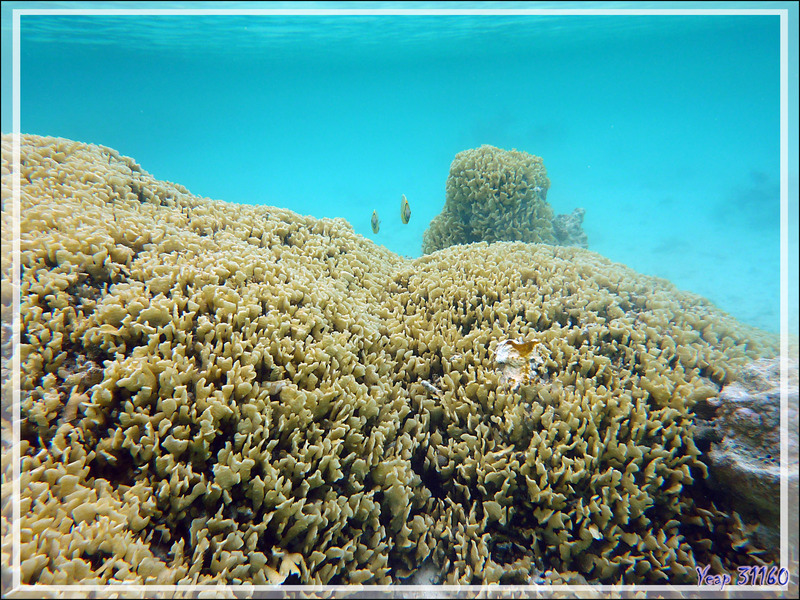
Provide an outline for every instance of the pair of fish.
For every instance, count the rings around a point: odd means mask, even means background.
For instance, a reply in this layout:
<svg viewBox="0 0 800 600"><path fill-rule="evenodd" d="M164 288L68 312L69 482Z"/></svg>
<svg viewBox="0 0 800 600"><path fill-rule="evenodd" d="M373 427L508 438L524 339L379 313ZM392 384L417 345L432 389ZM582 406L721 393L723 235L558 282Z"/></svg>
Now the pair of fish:
<svg viewBox="0 0 800 600"><path fill-rule="evenodd" d="M411 214L410 206L404 194L402 195L401 206L401 220L403 224L408 224ZM371 224L373 233L378 234L380 227L380 220L377 212L375 209L372 215Z"/></svg>

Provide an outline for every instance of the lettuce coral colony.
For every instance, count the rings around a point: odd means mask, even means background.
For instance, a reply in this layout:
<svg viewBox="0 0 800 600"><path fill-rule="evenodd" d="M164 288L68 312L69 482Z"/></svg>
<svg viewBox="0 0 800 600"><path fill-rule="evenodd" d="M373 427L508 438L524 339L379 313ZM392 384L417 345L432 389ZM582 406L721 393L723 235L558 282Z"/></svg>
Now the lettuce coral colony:
<svg viewBox="0 0 800 600"><path fill-rule="evenodd" d="M184 187L157 180L112 149L59 139L22 135L21 187L21 533L22 580L27 583L396 583L424 564L434 564L444 583L510 583L584 581L608 583L696 583L696 564L733 571L760 558L737 514L691 493L706 472L693 438L692 406L717 392L750 360L777 354L777 339L740 324L702 299L581 249L522 243L456 245L415 260L404 259L359 236L341 219L314 219L277 208L228 204L192 196ZM535 340L542 346L534 373L516 386L503 385L495 357L502 340ZM507 185L548 188L545 171L534 158L516 157L522 165ZM3 202L10 202L10 137L3 137ZM8 314L10 255L3 252L3 303ZM549 224L548 208L533 201L531 218ZM462 193L480 194L483 186L465 178ZM486 149L468 160L507 160ZM8 482L12 463L4 447L3 469ZM545 227L532 241L548 241L553 232ZM2 531L8 531L10 514L5 502ZM4 211L3 236L12 229ZM429 239L429 251L447 244Z"/></svg>
<svg viewBox="0 0 800 600"><path fill-rule="evenodd" d="M465 244L474 242L519 241L538 243L556 243L553 225L553 212L546 198L550 184L542 158L516 150L506 151L487 144L477 148L457 153L452 163L446 185L446 199L443 211L434 218L424 234L422 251L426 254L457 244Z"/></svg>

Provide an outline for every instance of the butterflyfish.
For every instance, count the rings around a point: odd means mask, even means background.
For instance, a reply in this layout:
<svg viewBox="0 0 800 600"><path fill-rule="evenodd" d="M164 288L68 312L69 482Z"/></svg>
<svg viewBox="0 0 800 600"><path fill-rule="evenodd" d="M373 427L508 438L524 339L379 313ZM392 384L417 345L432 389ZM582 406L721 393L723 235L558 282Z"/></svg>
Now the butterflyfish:
<svg viewBox="0 0 800 600"><path fill-rule="evenodd" d="M410 206L405 196L406 195L402 195L401 208L401 220L403 224L408 224L411 214Z"/></svg>
<svg viewBox="0 0 800 600"><path fill-rule="evenodd" d="M373 233L377 234L379 231L380 225L380 221L376 210L374 210L372 216L371 221L371 225Z"/></svg>

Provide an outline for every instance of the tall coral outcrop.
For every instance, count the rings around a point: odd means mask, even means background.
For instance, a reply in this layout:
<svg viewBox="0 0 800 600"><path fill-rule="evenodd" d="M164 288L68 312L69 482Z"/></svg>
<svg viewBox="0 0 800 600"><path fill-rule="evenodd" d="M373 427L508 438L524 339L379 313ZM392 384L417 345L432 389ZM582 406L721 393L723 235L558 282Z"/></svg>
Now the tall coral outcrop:
<svg viewBox="0 0 800 600"><path fill-rule="evenodd" d="M465 244L475 242L515 241L555 243L556 239L552 225L553 213L546 199L550 183L541 157L515 150L506 151L487 144L478 148L459 152L452 162L446 185L446 198L444 210L433 219L423 238L423 253L427 254L455 244Z"/></svg>

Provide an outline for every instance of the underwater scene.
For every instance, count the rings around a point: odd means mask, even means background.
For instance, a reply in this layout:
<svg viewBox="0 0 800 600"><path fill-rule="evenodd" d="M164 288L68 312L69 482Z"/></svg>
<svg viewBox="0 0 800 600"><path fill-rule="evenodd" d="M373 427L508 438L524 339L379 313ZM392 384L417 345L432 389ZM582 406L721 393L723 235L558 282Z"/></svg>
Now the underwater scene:
<svg viewBox="0 0 800 600"><path fill-rule="evenodd" d="M6 107L2 111L2 568L4 596L27 584L53 596L76 584L100 586L90 593L172 594L184 586L246 586L219 593L231 597L250 589L329 595L358 586L399 596L456 595L474 585L521 594L573 593L568 586L630 585L616 593L667 589L726 593L741 585L765 597L797 593L798 396L796 274L788 324L789 356L781 356L781 173L781 24L778 14L432 13L428 3L374 4L395 11L340 12L336 3L308 7L289 3L184 3L170 13L136 11L145 3L96 3L126 13L23 13L19 18L19 88L10 88L4 62L3 103L19 97L19 136ZM797 194L789 199L789 247L797 265ZM14 8L74 8L70 3L14 3ZM186 8L231 8L227 14L199 14ZM4 55L12 24L3 7ZM790 160L789 179L796 191L798 167ZM794 517L780 519L787 493ZM289 9L234 15L236 9Z"/></svg>

